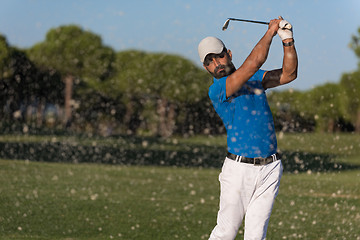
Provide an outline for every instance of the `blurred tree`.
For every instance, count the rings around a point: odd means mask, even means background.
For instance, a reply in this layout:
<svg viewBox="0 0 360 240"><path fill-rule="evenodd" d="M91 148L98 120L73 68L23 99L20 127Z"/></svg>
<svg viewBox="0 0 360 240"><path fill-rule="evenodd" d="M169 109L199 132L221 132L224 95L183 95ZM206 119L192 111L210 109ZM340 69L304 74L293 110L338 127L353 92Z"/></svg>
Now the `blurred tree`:
<svg viewBox="0 0 360 240"><path fill-rule="evenodd" d="M120 94L127 107L126 113L123 120L130 130L134 134L142 121L147 122L147 127L151 126L153 133L165 137L169 136L175 131L176 119L179 111L185 111L181 107L187 103L191 103L202 100L206 95L209 84L209 78L207 73L194 65L193 63L179 56L159 53L147 53L139 51L131 50L130 51L120 52L117 54L115 66L116 72L112 79L104 84L102 89L114 97ZM149 110L155 112L152 117L148 114ZM140 113L144 113L143 117Z"/></svg>
<svg viewBox="0 0 360 240"><path fill-rule="evenodd" d="M1 35L0 36L0 66L1 76L0 76L2 79L7 77L12 74L7 71L11 70L9 68L9 63L11 55L11 50L9 46L5 36Z"/></svg>
<svg viewBox="0 0 360 240"><path fill-rule="evenodd" d="M61 88L61 82L57 73L36 68L34 64L29 60L24 51L11 47L7 43L5 37L0 36L0 87L1 95L0 104L2 107L0 110L3 115L2 120L10 121L24 122L32 124L36 124L37 127L41 127L43 122L43 114L46 102L59 103L57 100L59 96L57 91L50 90L56 88ZM36 109L35 117L32 116L31 109ZM26 114L28 109L30 109L30 117ZM31 122L33 118L35 122Z"/></svg>
<svg viewBox="0 0 360 240"><path fill-rule="evenodd" d="M312 108L308 110L314 115L316 123L317 130L322 131L333 132L340 129L339 123L342 121L342 117L343 113L341 100L343 95L342 90L339 86L339 84L332 83L328 83L321 86L319 86L309 91L308 96L309 101L310 99L309 105Z"/></svg>
<svg viewBox="0 0 360 240"><path fill-rule="evenodd" d="M37 44L28 51L30 58L39 66L49 68L58 71L62 74L65 85L65 123L69 124L71 120L72 91L74 79L85 81L88 86L95 88L105 79L111 74L111 64L114 59L114 53L112 49L103 45L101 38L97 35L89 31L85 31L79 27L74 25L68 25L52 29L47 33L45 41Z"/></svg>
<svg viewBox="0 0 360 240"><path fill-rule="evenodd" d="M106 81L101 89L105 94L110 96L114 99L118 99L125 104L125 112L119 120L123 123L123 130L128 134L135 134L140 124L140 114L143 109L142 99L148 101L149 99L149 93L139 90L141 83L145 77L146 71L143 65L143 60L146 55L146 52L131 50L118 52L115 59L114 66L114 71L115 73L109 81ZM156 114L152 113L150 118Z"/></svg>
<svg viewBox="0 0 360 240"><path fill-rule="evenodd" d="M346 73L342 75L340 83L341 88L344 89L344 94L341 96L343 105L344 113L343 112L344 117L352 123L357 133L360 133L360 94L359 96L360 88L360 69L356 71L351 73Z"/></svg>
<svg viewBox="0 0 360 240"><path fill-rule="evenodd" d="M22 51L9 46L4 36L0 36L0 80L1 98L0 102L2 107L1 112L4 114L3 119L10 120L23 120L23 111L21 111L21 105L25 102L31 101L38 89L38 85L33 81L36 71L33 65Z"/></svg>
<svg viewBox="0 0 360 240"><path fill-rule="evenodd" d="M304 132L313 131L315 124L313 120L314 116L311 109L312 107L309 102L308 97L306 92L302 92L291 89L279 92L277 91L271 91L268 95L269 104L274 117L274 121L276 129L281 131L288 132Z"/></svg>
<svg viewBox="0 0 360 240"><path fill-rule="evenodd" d="M343 95L344 105L346 109L345 116L349 118L353 124L357 133L360 133L360 94L359 96L360 88L360 28L358 28L357 35L353 35L350 43L350 47L358 58L358 69L351 73L344 73L341 79L340 84L345 91L345 94Z"/></svg>
<svg viewBox="0 0 360 240"><path fill-rule="evenodd" d="M0 35L0 92L1 90L0 106L2 107L1 112L2 115L1 118L3 120L9 121L13 119L15 112L20 110L21 98L18 88L22 86L21 82L25 80L19 73L18 75L18 70L20 59L16 59L16 50L8 45L7 41L5 36ZM23 116L18 114L17 114L17 119Z"/></svg>
<svg viewBox="0 0 360 240"><path fill-rule="evenodd" d="M350 43L350 47L353 51L354 50L355 55L359 58L359 61L360 59L360 28L359 26L357 33L359 35L353 35ZM359 69L360 67L360 61L358 63Z"/></svg>
<svg viewBox="0 0 360 240"><path fill-rule="evenodd" d="M152 69L151 76L148 80L148 89L151 89L151 92L156 94L157 99L156 108L158 119L158 134L161 136L170 136L175 129L176 115L176 109L180 110L184 110L184 104L199 102L207 93L209 85L211 79L207 73L193 64L192 62L181 57L173 55L157 54L149 54L145 59L145 63L148 69Z"/></svg>

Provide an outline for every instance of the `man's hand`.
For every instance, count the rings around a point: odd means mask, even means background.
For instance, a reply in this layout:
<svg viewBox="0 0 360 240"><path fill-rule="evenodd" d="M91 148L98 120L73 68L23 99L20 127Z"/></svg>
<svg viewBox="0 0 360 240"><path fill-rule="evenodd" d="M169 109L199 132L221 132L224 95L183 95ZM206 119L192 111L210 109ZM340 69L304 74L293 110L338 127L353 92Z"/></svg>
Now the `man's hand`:
<svg viewBox="0 0 360 240"><path fill-rule="evenodd" d="M271 21L270 19L268 30L269 31L272 33L272 36L275 36L277 33L279 29L280 23L281 20L279 19L272 19Z"/></svg>
<svg viewBox="0 0 360 240"><path fill-rule="evenodd" d="M278 34L282 41L284 41L286 39L294 38L293 37L292 25L289 22L285 20L280 16L279 18L281 21L279 23L279 27L277 31Z"/></svg>

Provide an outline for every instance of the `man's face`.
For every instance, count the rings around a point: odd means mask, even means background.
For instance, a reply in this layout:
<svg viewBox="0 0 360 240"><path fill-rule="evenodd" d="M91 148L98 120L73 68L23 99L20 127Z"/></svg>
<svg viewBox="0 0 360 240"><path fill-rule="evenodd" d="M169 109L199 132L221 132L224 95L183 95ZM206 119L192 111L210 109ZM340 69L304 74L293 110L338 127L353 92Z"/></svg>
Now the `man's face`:
<svg viewBox="0 0 360 240"><path fill-rule="evenodd" d="M226 50L219 54L208 54L205 59L203 64L205 69L214 77L218 79L223 78L221 77L227 76L234 72L235 68L232 62L231 61L231 51L227 51L227 53Z"/></svg>

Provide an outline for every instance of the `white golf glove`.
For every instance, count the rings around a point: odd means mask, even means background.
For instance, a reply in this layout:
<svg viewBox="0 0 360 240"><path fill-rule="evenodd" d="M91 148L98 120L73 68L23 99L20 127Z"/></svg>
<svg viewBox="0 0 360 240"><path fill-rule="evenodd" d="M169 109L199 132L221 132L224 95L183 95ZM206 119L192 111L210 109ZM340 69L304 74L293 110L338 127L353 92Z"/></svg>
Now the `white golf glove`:
<svg viewBox="0 0 360 240"><path fill-rule="evenodd" d="M277 32L279 36L281 39L282 40L288 39L293 37L292 25L287 21L285 20L281 20L279 24L279 28Z"/></svg>

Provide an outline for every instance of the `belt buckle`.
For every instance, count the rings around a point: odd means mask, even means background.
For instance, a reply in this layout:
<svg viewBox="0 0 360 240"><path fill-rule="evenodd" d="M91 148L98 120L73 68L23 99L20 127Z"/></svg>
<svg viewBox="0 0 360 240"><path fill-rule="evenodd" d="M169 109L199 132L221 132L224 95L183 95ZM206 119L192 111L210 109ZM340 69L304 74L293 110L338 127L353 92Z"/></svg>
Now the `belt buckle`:
<svg viewBox="0 0 360 240"><path fill-rule="evenodd" d="M255 166L264 165L262 164L263 158L262 157L254 157L254 164Z"/></svg>

